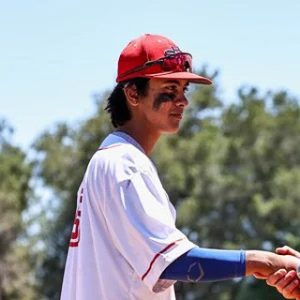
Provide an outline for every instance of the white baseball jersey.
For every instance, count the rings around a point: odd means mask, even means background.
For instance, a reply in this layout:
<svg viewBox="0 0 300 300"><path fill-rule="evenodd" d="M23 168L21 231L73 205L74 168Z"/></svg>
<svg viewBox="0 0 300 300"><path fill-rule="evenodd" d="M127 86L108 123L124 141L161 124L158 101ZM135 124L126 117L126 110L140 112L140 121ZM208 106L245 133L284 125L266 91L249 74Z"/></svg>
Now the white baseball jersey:
<svg viewBox="0 0 300 300"><path fill-rule="evenodd" d="M162 272L171 262L195 246L186 237L175 225L175 210L161 184L155 167L138 143L125 133L117 131L109 135L103 142L101 146L91 159L78 192L77 208L64 275L61 300L168 300L175 299L173 281L159 279Z"/></svg>

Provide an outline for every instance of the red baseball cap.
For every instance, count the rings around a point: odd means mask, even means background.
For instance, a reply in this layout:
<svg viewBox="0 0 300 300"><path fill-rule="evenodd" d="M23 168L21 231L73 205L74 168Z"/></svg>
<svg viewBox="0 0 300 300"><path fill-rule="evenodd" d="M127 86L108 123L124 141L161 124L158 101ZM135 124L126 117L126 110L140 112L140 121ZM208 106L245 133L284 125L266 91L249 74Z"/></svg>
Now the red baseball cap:
<svg viewBox="0 0 300 300"><path fill-rule="evenodd" d="M200 76L192 72L192 55L186 52L182 52L174 42L167 38L159 35L145 34L131 41L123 50L120 55L118 63L118 75L116 81L120 82L139 77L150 78L177 79L177 80L182 79L188 80L189 82L201 84L209 84L213 83L210 79Z"/></svg>

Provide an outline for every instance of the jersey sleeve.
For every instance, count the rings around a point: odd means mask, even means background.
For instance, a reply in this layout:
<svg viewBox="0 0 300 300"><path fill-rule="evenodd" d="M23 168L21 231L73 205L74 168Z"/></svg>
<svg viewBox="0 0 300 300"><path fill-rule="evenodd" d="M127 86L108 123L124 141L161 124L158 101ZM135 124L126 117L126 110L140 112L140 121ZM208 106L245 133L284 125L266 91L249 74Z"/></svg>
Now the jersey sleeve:
<svg viewBox="0 0 300 300"><path fill-rule="evenodd" d="M112 193L109 201L105 202L105 213L108 229L115 245L119 252L138 275L138 276L152 291L157 292L174 283L166 282L159 280L161 274L167 266L177 258L194 247L195 247L180 230L176 229L175 222L174 209L167 196L158 179L145 172L135 172L124 180L117 182L111 186Z"/></svg>

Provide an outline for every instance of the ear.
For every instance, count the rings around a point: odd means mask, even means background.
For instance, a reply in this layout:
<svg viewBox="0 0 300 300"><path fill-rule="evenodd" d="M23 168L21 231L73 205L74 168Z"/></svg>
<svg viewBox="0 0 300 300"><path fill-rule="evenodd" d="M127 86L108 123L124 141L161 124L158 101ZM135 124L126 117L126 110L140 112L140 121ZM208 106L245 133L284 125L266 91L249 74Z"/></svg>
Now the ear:
<svg viewBox="0 0 300 300"><path fill-rule="evenodd" d="M135 85L131 85L123 88L124 92L124 93L128 102L131 106L137 106L139 101L138 102L139 98Z"/></svg>

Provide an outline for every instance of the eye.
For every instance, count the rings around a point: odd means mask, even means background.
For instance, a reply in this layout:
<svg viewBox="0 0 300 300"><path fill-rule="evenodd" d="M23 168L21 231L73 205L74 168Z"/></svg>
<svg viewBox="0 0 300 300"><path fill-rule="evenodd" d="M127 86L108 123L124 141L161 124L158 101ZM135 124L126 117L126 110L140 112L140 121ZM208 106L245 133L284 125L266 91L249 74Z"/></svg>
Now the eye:
<svg viewBox="0 0 300 300"><path fill-rule="evenodd" d="M171 86L167 86L166 88L169 92L176 93L178 92L178 89L176 85L169 85Z"/></svg>
<svg viewBox="0 0 300 300"><path fill-rule="evenodd" d="M187 93L189 90L189 86L187 84L183 89L184 93Z"/></svg>

